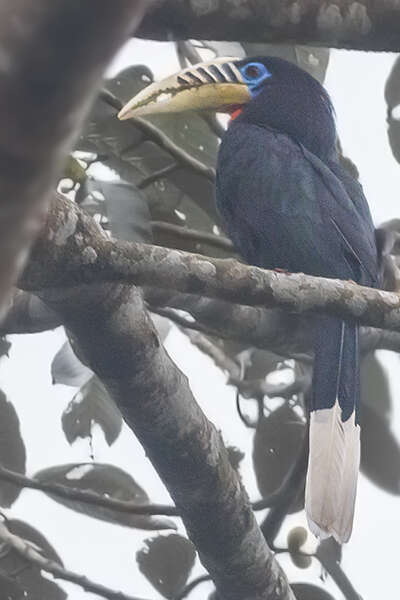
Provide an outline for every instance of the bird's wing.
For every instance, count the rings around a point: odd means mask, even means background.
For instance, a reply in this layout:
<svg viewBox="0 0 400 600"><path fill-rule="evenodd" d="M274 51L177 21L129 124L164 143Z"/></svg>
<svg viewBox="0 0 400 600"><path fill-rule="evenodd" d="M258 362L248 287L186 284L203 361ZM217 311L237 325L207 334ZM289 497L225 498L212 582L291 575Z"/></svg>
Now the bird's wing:
<svg viewBox="0 0 400 600"><path fill-rule="evenodd" d="M279 267L321 276L353 279L368 284L376 271L376 250L371 239L370 213L353 201L341 180L329 168L286 135L253 125L233 123L221 145L217 173L217 202L232 239L248 262L269 268Z"/></svg>

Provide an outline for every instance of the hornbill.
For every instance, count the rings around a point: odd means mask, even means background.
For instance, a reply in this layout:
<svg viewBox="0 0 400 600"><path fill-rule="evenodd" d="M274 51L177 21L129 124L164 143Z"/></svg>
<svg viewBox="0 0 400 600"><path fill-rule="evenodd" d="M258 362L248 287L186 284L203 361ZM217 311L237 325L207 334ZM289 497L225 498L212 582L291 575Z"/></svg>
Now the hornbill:
<svg viewBox="0 0 400 600"><path fill-rule="evenodd" d="M340 164L336 146L337 137L333 107L328 93L313 77L293 64L277 57L256 57L243 59L223 58L197 64L144 89L124 106L118 116L122 119L149 114L211 109L232 114L231 122L221 142L217 167L216 200L223 224L239 252L249 263L260 267L353 281L368 286L378 286L378 259L374 228L367 202L361 187ZM326 316L315 316L313 390L310 409L310 445L305 504L309 527L314 534L322 538L332 535L340 542L348 541L352 528L360 454L359 401L360 396L358 330L357 323Z"/></svg>

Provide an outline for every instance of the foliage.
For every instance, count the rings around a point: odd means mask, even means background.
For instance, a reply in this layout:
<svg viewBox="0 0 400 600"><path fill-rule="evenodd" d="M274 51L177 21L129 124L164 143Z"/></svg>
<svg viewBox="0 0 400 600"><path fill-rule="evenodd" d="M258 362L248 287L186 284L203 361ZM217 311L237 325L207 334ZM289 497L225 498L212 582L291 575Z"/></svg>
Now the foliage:
<svg viewBox="0 0 400 600"><path fill-rule="evenodd" d="M75 155L69 159L64 175L73 180L75 200L113 236L123 240L145 242L216 256L225 257L235 253L203 240L184 238L172 229L157 228L152 225L159 222L218 236L222 234L213 198L213 182L186 164L177 160L145 135L138 125L122 123L115 118L116 111L99 95L77 143ZM268 398L259 392L259 382L278 374L292 354L289 350L286 357L253 347L245 340L216 339L212 332L205 331L206 339L217 346L242 373L238 385L238 398L245 397L256 407L257 415L253 440L253 467L260 495L265 498L279 491L299 453L306 428L306 396L309 389L301 389L290 395L278 394L280 406L272 408ZM386 374L377 357L371 355L364 358L362 378L362 473L386 492L398 495L400 491L400 446L391 428L391 398ZM85 364L79 349L70 338L54 358L51 369L52 382L79 388L64 410L62 417L62 429L69 445L81 438L91 438L94 424L101 428L109 447L117 440L122 428L122 416L99 379ZM89 490L106 497L133 502L138 507L151 501L132 476L115 465L92 462L50 466L35 474L40 483L62 485L71 489ZM135 556L140 570L163 597L173 599L184 589L194 564L196 553L191 543L179 534L149 538ZM153 123L180 148L209 167L215 166L219 142L217 130L210 121L197 114L151 119ZM13 600L30 599L61 600L67 596L58 585L42 577L39 571L32 568L23 569L23 560L12 552L0 556L0 586L5 597ZM25 474L26 453L16 410L0 392L0 461L3 467ZM176 527L170 520L141 515L134 515L55 495L48 496L70 509L101 520L128 527L147 529L166 529ZM240 50L249 54L275 54L296 62L320 80L324 80L329 58L328 50L289 45L284 46L247 44ZM147 65L135 65L123 70L115 77L105 81L105 88L123 102L154 79ZM385 90L389 119L389 139L394 156L400 162L400 122L393 110L400 105L400 63L398 58L394 66ZM313 560L302 551L307 535L303 528L297 527L289 532L286 550L297 567L306 570ZM28 524L15 520L7 520L9 529L42 549L47 557L62 562L44 537ZM294 583L293 589L298 600L334 600L323 588L304 583ZM16 485L0 481L0 506L8 508L14 504L21 490ZM340 549L322 542L325 563L340 563ZM116 177L111 182L99 179L91 165L96 163L111 170ZM299 512L304 504L304 484L298 490L287 513ZM155 322L162 340L167 336L171 323L155 316ZM212 44L207 47L213 53L229 54L229 44ZM298 365L308 364L306 356L289 363L291 374L296 379ZM239 448L231 452L236 469L242 456ZM2 338L1 354L8 352L9 344Z"/></svg>

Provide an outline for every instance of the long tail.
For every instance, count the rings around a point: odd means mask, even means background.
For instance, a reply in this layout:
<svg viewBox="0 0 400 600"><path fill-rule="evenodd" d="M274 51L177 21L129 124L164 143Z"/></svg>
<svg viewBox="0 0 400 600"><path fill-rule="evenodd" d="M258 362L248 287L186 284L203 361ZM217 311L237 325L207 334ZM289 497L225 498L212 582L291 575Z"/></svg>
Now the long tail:
<svg viewBox="0 0 400 600"><path fill-rule="evenodd" d="M333 535L340 543L348 542L352 529L360 455L360 428L358 422L359 398L360 391L359 368L358 325L329 317L321 317L316 335L313 386L313 398L310 417L310 446L306 488L306 512L310 529L317 537L324 538Z"/></svg>

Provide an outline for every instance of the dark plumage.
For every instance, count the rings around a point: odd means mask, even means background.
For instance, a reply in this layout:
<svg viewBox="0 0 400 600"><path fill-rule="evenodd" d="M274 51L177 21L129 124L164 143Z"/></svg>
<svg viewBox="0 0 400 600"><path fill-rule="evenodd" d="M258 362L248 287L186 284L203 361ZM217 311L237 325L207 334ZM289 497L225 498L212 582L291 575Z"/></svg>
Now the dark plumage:
<svg viewBox="0 0 400 600"><path fill-rule="evenodd" d="M336 131L332 106L327 93L317 81L297 67L281 59L259 57L234 63L243 70L248 62L265 65L269 75L252 91L253 99L230 125L222 141L218 159L216 201L225 227L242 256L251 264L266 268L277 268L319 276L352 280L364 285L376 286L378 282L378 262L374 229L368 206L361 187L339 164L336 148ZM311 528L319 535L332 534L345 542L351 533L352 508L347 505L354 502L355 482L349 483L350 489L341 489L344 497L326 498L334 493L331 488L345 486L346 465L353 460L352 471L358 471L359 451L358 430L359 386L358 329L356 323L344 323L337 318L316 317L315 352L312 410L329 419L311 441L310 463L308 484L310 491L308 514ZM350 431L356 431L351 442L342 437L344 423L349 422L354 411L356 420ZM326 457L320 445L333 443L334 455ZM333 418L321 409L334 409L337 398L339 407ZM340 515L341 509L330 504L346 503L346 516ZM323 487L323 497L314 501L315 489ZM312 434L318 429L312 419ZM320 507L321 503L329 504L329 510ZM333 440L324 440L330 432Z"/></svg>
<svg viewBox="0 0 400 600"><path fill-rule="evenodd" d="M378 261L374 230L368 206L360 186L339 164L336 148L336 131L332 104L327 93L315 79L294 65L276 57L241 59L219 58L186 68L158 83L151 84L128 102L118 114L121 119L150 114L212 109L239 114L229 127L222 141L218 158L216 200L225 227L242 256L251 264L266 268L277 268L319 276L352 280L371 287L378 284ZM306 486L306 512L311 530L321 538L332 534L341 542L348 540L351 533L360 453L358 327L356 323L325 316L315 316L312 321L315 326L313 393L310 409L310 450Z"/></svg>

